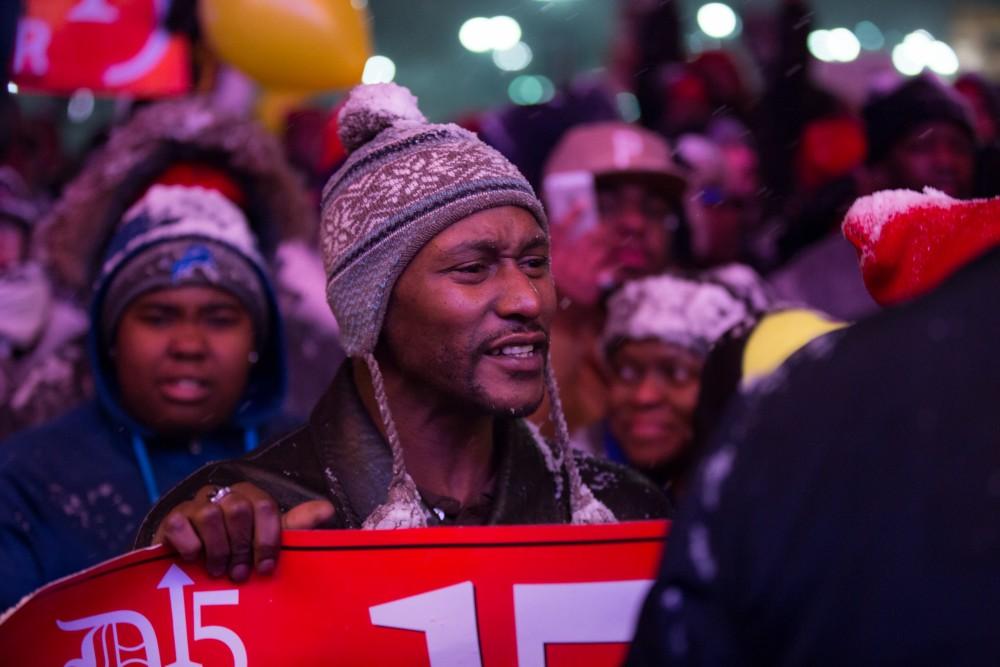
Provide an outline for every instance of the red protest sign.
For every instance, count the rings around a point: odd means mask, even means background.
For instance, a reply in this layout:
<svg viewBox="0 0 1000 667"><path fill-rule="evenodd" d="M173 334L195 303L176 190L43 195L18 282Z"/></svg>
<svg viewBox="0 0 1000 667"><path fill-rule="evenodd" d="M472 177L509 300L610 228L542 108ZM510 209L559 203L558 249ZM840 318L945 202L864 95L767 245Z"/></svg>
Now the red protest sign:
<svg viewBox="0 0 1000 667"><path fill-rule="evenodd" d="M56 92L70 92L80 88L88 88L97 92L126 92L147 97L181 94L190 89L189 46L185 38L168 33L161 24L170 3L166 0L28 0L24 14L19 22L12 66L14 81L23 89Z"/></svg>
<svg viewBox="0 0 1000 667"><path fill-rule="evenodd" d="M134 552L43 588L0 623L0 652L6 664L33 665L178 667L270 665L360 665L501 666L541 667L617 665L624 656L640 607L656 571L667 523L639 522L604 526L535 526L425 529L390 531L314 531L285 533L279 569L273 577L257 577L242 585L208 577L200 566L183 563L161 548Z"/></svg>

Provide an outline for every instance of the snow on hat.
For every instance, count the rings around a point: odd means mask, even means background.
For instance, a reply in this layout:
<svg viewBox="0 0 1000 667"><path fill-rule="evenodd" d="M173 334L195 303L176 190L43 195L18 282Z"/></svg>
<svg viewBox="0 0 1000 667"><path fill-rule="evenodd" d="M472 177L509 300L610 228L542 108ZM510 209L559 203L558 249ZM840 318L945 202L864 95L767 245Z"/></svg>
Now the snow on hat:
<svg viewBox="0 0 1000 667"><path fill-rule="evenodd" d="M470 132L452 124L429 124L417 106L417 101L410 91L395 84L374 84L355 87L337 116L340 138L350 155L322 190L320 240L327 280L327 299L341 328L341 343L349 356L364 359L370 372L381 417L393 455L393 477L387 500L363 522L367 528L400 528L426 525L427 514L412 478L405 471L401 444L390 412L379 367L373 354L395 283L421 248L444 229L473 214L494 207L517 206L530 211L546 234L548 225L542 206L526 179L509 161ZM583 484L568 448L568 437L550 364L546 364L546 379L559 432L558 443L571 485L571 501L574 522L607 522L615 519Z"/></svg>
<svg viewBox="0 0 1000 667"><path fill-rule="evenodd" d="M606 349L623 340L638 340L653 339L679 346L701 356L706 356L713 344L730 329L747 318L752 313L746 302L721 285L709 280L697 280L671 275L662 275L628 282L610 297L608 304L608 317L602 340Z"/></svg>
<svg viewBox="0 0 1000 667"><path fill-rule="evenodd" d="M862 110L862 115L865 122L869 162L877 162L883 159L900 140L923 123L941 121L952 123L967 133L972 140L975 136L970 113L961 98L953 91L923 75L906 82L889 93L875 98L868 102Z"/></svg>
<svg viewBox="0 0 1000 667"><path fill-rule="evenodd" d="M863 278L868 291L877 302L885 306L907 300L931 290L955 271L979 255L1000 243L1000 198L971 200L957 200L931 188L925 188L923 193L907 190L881 191L857 200L848 211L842 226L843 234L857 249Z"/></svg>
<svg viewBox="0 0 1000 667"><path fill-rule="evenodd" d="M222 288L236 296L249 311L259 341L267 334L269 305L263 280L267 270L245 216L233 203L216 191L199 187L155 185L125 215L109 246L95 289L100 312L96 312L106 340L111 340L120 317L129 304L144 293L157 289L190 285L204 285Z"/></svg>
<svg viewBox="0 0 1000 667"><path fill-rule="evenodd" d="M646 177L658 184L670 196L679 198L686 187L686 181L682 171L672 160L670 146L664 138L646 129L621 122L603 122L579 125L566 132L549 157L544 170L546 176L558 173L581 171L588 172L597 177L626 174Z"/></svg>

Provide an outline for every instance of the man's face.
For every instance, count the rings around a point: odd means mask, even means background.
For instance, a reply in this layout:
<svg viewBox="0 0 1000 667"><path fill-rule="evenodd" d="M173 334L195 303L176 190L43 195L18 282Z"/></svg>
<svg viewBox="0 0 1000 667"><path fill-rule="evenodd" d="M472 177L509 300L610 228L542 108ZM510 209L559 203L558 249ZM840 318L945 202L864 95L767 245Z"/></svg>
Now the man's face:
<svg viewBox="0 0 1000 667"><path fill-rule="evenodd" d="M138 421L161 435L193 435L210 431L229 420L244 392L251 366L249 359L254 349L254 334L250 316L240 301L228 292L210 287L188 286L153 291L140 296L127 307L117 329L114 352L117 379L125 409Z"/></svg>
<svg viewBox="0 0 1000 667"><path fill-rule="evenodd" d="M619 442L630 462L640 468L655 469L674 461L691 442L694 411L697 403L703 362L698 356L678 346L654 340L627 341L613 352L609 360L610 379L609 410L611 432Z"/></svg>
<svg viewBox="0 0 1000 667"><path fill-rule="evenodd" d="M448 227L424 246L401 275L392 293L379 351L384 373L397 375L432 401L437 400L473 407L490 414L528 415L536 409L544 394L544 376L549 326L555 310L556 296L550 272L548 240L533 216L524 209L509 206L480 211Z"/></svg>
<svg viewBox="0 0 1000 667"><path fill-rule="evenodd" d="M890 152L886 160L892 187L920 190L927 185L954 197L969 197L972 191L974 170L974 146L967 134L951 123L936 121L920 125L901 140Z"/></svg>
<svg viewBox="0 0 1000 667"><path fill-rule="evenodd" d="M678 220L673 203L667 195L654 187L647 181L626 175L611 177L603 177L597 183L597 200L601 224L608 232L610 260L616 278L620 281L642 277L661 272L670 263L671 239L673 230L677 227Z"/></svg>

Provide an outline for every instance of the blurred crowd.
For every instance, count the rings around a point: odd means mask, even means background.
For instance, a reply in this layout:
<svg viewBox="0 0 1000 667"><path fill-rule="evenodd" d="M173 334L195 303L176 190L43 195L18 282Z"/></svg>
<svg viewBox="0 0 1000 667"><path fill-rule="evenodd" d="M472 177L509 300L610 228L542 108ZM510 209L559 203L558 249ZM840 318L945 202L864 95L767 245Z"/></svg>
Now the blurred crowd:
<svg viewBox="0 0 1000 667"><path fill-rule="evenodd" d="M972 72L947 82L928 75L857 81L859 106L817 85L806 41L814 16L803 2L787 0L775 7L774 38L768 49L685 53L675 3L623 2L607 68L566 82L549 103L477 111L459 121L518 167L544 203L551 231L551 268L559 303L549 334L552 365L572 447L640 471L680 507L694 483L703 515L716 511L707 481L692 475L721 431L731 440L754 426L734 426L733 401L762 420L778 409L751 401L795 352L861 327L886 304L859 267L859 252L840 227L853 203L876 192L908 190L970 201L1000 196L1000 87ZM235 458L304 422L345 358L341 328L329 311L319 237L320 190L349 154L338 133L339 106L294 109L276 135L205 93L181 99L120 105L112 125L79 157L62 153L54 121L28 114L7 94L0 110L0 559L5 572L19 572L0 584L0 608L37 586L130 549L143 517L162 494L207 462ZM696 555L660 590L665 616L648 622L648 651L684 652L649 638L669 635L686 577L700 582L699 520L723 530L700 515L676 537ZM560 427L547 400L530 419L551 439ZM701 608L687 622L689 648L699 644L697 623L726 625ZM708 470L724 477L727 450L715 448ZM638 102L639 119L623 121L623 98ZM170 360L181 360L198 371L171 375ZM772 492L743 479L749 497ZM847 394L835 394L846 410L858 411ZM818 433L827 422L819 415L805 433Z"/></svg>

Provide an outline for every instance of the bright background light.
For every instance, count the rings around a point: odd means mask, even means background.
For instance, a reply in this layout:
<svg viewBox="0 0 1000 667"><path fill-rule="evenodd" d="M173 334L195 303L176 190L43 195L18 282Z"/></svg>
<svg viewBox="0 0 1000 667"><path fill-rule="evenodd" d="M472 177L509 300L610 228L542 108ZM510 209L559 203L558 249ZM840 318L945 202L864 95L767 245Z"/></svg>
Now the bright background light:
<svg viewBox="0 0 1000 667"><path fill-rule="evenodd" d="M832 48L830 44L830 31L821 29L812 31L807 38L807 46L811 54L820 61L827 62L833 62L835 59Z"/></svg>
<svg viewBox="0 0 1000 667"><path fill-rule="evenodd" d="M459 39L462 45L468 50L476 53L480 53L488 51L492 48L491 35L491 26L490 19L482 17L474 17L464 22L459 31Z"/></svg>
<svg viewBox="0 0 1000 667"><path fill-rule="evenodd" d="M7 91L11 94L16 94L19 92L19 88L17 84L13 82L7 82Z"/></svg>
<svg viewBox="0 0 1000 667"><path fill-rule="evenodd" d="M463 23L459 31L459 41L467 50L477 53L483 53L493 50L498 50L502 51L512 49L520 42L522 31L518 21L508 16L496 16L491 18L479 17L470 18Z"/></svg>
<svg viewBox="0 0 1000 667"><path fill-rule="evenodd" d="M959 71L960 65L959 60L953 48L945 42L936 39L929 33L923 30L919 30L906 35L902 42L894 47L892 51L892 60L893 64L899 72L907 76L915 76L927 68L942 76L953 76Z"/></svg>
<svg viewBox="0 0 1000 667"><path fill-rule="evenodd" d="M492 55L493 61L498 68L504 71L519 71L524 69L532 62L533 56L532 52L529 46L523 42L519 42L511 48L504 50L495 50Z"/></svg>
<svg viewBox="0 0 1000 667"><path fill-rule="evenodd" d="M940 41L935 41L928 48L926 56L926 62L928 67L938 74L945 76L951 76L957 73L959 69L959 61L955 52L947 43Z"/></svg>
<svg viewBox="0 0 1000 667"><path fill-rule="evenodd" d="M731 36L736 30L738 23L737 15L729 6L722 3L714 2L702 6L698 11L696 17L699 28L708 36L721 39Z"/></svg>
<svg viewBox="0 0 1000 667"><path fill-rule="evenodd" d="M387 83L394 80L396 72L396 67L394 62L388 57L381 55L374 55L367 59L362 76L362 82L366 84L383 83Z"/></svg>
<svg viewBox="0 0 1000 667"><path fill-rule="evenodd" d="M508 16L496 16L490 19L491 41L491 48L495 50L507 50L512 48L518 44L522 36L522 31L520 26L516 20Z"/></svg>
<svg viewBox="0 0 1000 667"><path fill-rule="evenodd" d="M508 94L511 101L519 105L527 105L540 104L550 101L554 95L555 89L553 83L547 77L538 75L521 75L512 80L508 88Z"/></svg>
<svg viewBox="0 0 1000 667"><path fill-rule="evenodd" d="M837 28L830 31L827 42L833 56L834 60L841 62L851 62L855 60L860 53L861 47L859 40L851 31L845 28Z"/></svg>

